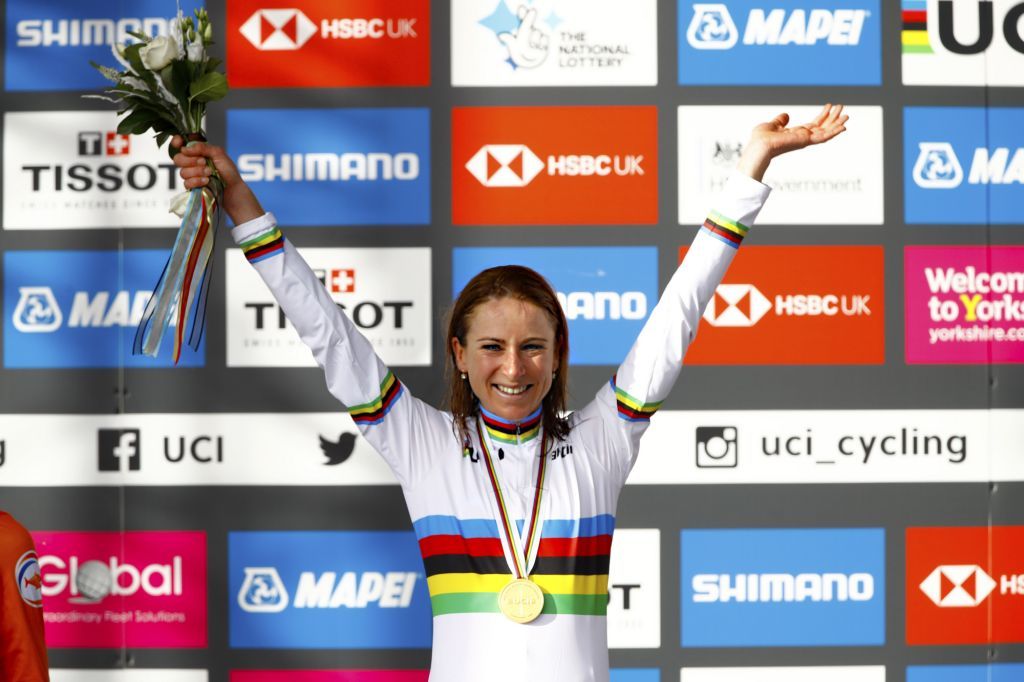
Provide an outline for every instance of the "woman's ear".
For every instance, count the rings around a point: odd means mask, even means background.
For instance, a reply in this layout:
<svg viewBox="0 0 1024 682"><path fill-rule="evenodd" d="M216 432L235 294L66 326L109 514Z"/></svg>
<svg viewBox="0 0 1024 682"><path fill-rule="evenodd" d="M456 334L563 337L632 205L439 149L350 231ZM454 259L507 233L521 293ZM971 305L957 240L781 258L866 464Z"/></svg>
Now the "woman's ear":
<svg viewBox="0 0 1024 682"><path fill-rule="evenodd" d="M450 343L456 367L461 372L466 372L464 356L465 350L457 337L452 337Z"/></svg>

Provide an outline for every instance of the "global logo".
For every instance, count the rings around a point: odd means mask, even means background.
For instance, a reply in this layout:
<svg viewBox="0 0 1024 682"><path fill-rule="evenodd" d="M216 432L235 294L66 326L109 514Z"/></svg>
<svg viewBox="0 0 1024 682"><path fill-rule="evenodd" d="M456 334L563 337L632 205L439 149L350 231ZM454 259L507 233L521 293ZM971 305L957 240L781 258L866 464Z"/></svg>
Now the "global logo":
<svg viewBox="0 0 1024 682"><path fill-rule="evenodd" d="M525 145L517 144L504 144L500 145L485 145L472 156L464 167L485 187L522 187L527 185L546 168L544 161Z"/></svg>
<svg viewBox="0 0 1024 682"><path fill-rule="evenodd" d="M995 588L997 583L986 572L976 565L943 565L934 569L920 585L921 591L937 606L947 608L974 607L983 602Z"/></svg>
<svg viewBox="0 0 1024 682"><path fill-rule="evenodd" d="M21 598L30 606L37 608L42 607L42 581L38 557L35 551L30 550L22 555L18 560L15 567L15 576Z"/></svg>
<svg viewBox="0 0 1024 682"><path fill-rule="evenodd" d="M253 46L262 51L299 50L317 31L317 25L298 9L263 9L255 12L240 27L240 32Z"/></svg>
<svg viewBox="0 0 1024 682"><path fill-rule="evenodd" d="M749 284L724 284L719 286L704 312L703 318L710 324L717 327L752 327L773 308L773 303L754 286Z"/></svg>
<svg viewBox="0 0 1024 682"><path fill-rule="evenodd" d="M701 4L693 4L694 14L689 25L687 33L687 39L690 45L696 49L707 50L726 50L732 48L738 40L738 30L725 4L719 3Z"/></svg>
<svg viewBox="0 0 1024 682"><path fill-rule="evenodd" d="M919 147L919 154L913 170L913 177L916 184L922 188L931 189L948 189L958 187L963 179L963 171L956 154L951 144L947 142L920 142Z"/></svg>
<svg viewBox="0 0 1024 682"><path fill-rule="evenodd" d="M19 287L19 299L12 316L12 321L16 329L23 333L41 333L52 332L60 328L63 322L63 315L51 288L46 286L32 286L28 287Z"/></svg>
<svg viewBox="0 0 1024 682"><path fill-rule="evenodd" d="M286 609L289 603L289 596L275 567L244 567L245 576L241 588L238 594L238 604L244 611L252 613L277 613Z"/></svg>

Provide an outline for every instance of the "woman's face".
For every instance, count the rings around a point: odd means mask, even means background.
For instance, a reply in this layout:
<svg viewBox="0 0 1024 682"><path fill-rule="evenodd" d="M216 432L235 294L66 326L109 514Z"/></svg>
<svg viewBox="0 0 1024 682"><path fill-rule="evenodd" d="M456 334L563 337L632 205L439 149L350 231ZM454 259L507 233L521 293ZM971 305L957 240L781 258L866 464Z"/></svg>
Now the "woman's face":
<svg viewBox="0 0 1024 682"><path fill-rule="evenodd" d="M520 421L536 410L549 390L559 363L555 341L555 324L542 309L531 303L511 298L489 299L475 308L469 320L465 347L455 338L450 339L458 371L466 373L473 392L487 411L514 422Z"/></svg>

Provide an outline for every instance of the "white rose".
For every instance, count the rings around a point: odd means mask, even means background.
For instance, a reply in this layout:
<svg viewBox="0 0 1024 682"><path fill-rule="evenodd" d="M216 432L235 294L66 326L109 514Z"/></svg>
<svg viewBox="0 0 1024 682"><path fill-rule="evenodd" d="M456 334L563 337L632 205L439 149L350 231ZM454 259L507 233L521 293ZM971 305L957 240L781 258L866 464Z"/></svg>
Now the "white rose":
<svg viewBox="0 0 1024 682"><path fill-rule="evenodd" d="M176 214L179 218L183 218L185 213L191 192L187 190L173 197L170 202L169 212Z"/></svg>
<svg viewBox="0 0 1024 682"><path fill-rule="evenodd" d="M187 48L187 55L188 61L195 63L201 62L204 57L204 48L202 42L196 41L189 44Z"/></svg>
<svg viewBox="0 0 1024 682"><path fill-rule="evenodd" d="M172 38L167 36L158 36L142 47L139 53L144 66L148 69L155 72L159 71L170 64L178 55L177 46Z"/></svg>

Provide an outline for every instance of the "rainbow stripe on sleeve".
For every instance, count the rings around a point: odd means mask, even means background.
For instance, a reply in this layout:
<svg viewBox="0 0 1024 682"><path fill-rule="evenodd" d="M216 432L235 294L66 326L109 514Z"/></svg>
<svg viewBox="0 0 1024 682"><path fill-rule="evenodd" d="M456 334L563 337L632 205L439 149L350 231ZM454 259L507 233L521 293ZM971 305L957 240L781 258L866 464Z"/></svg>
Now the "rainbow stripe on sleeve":
<svg viewBox="0 0 1024 682"><path fill-rule="evenodd" d="M498 594L513 578L505 559L496 521L492 519L460 519L454 516L434 515L415 520L414 525L425 567L434 616L463 613L499 613ZM556 614L605 616L607 607L608 570L615 516L605 514L581 519L547 520L543 522L537 557L529 578L545 593L544 614Z"/></svg>
<svg viewBox="0 0 1024 682"><path fill-rule="evenodd" d="M284 248L284 238L279 228L274 227L239 244L250 263L256 263L282 253Z"/></svg>
<svg viewBox="0 0 1024 682"><path fill-rule="evenodd" d="M610 381L610 385L615 394L618 413L620 418L633 422L649 421L651 417L660 407L663 403L663 401L649 403L643 403L616 386L616 375Z"/></svg>
<svg viewBox="0 0 1024 682"><path fill-rule="evenodd" d="M707 230L711 235L733 248L738 248L743 239L749 230L749 228L736 221L730 219L719 213L712 211L703 224L703 229Z"/></svg>
<svg viewBox="0 0 1024 682"><path fill-rule="evenodd" d="M380 424L404 392L404 388L393 374L390 369L381 384L381 394L375 399L367 403L349 408L349 412L354 422L358 425L373 425Z"/></svg>

